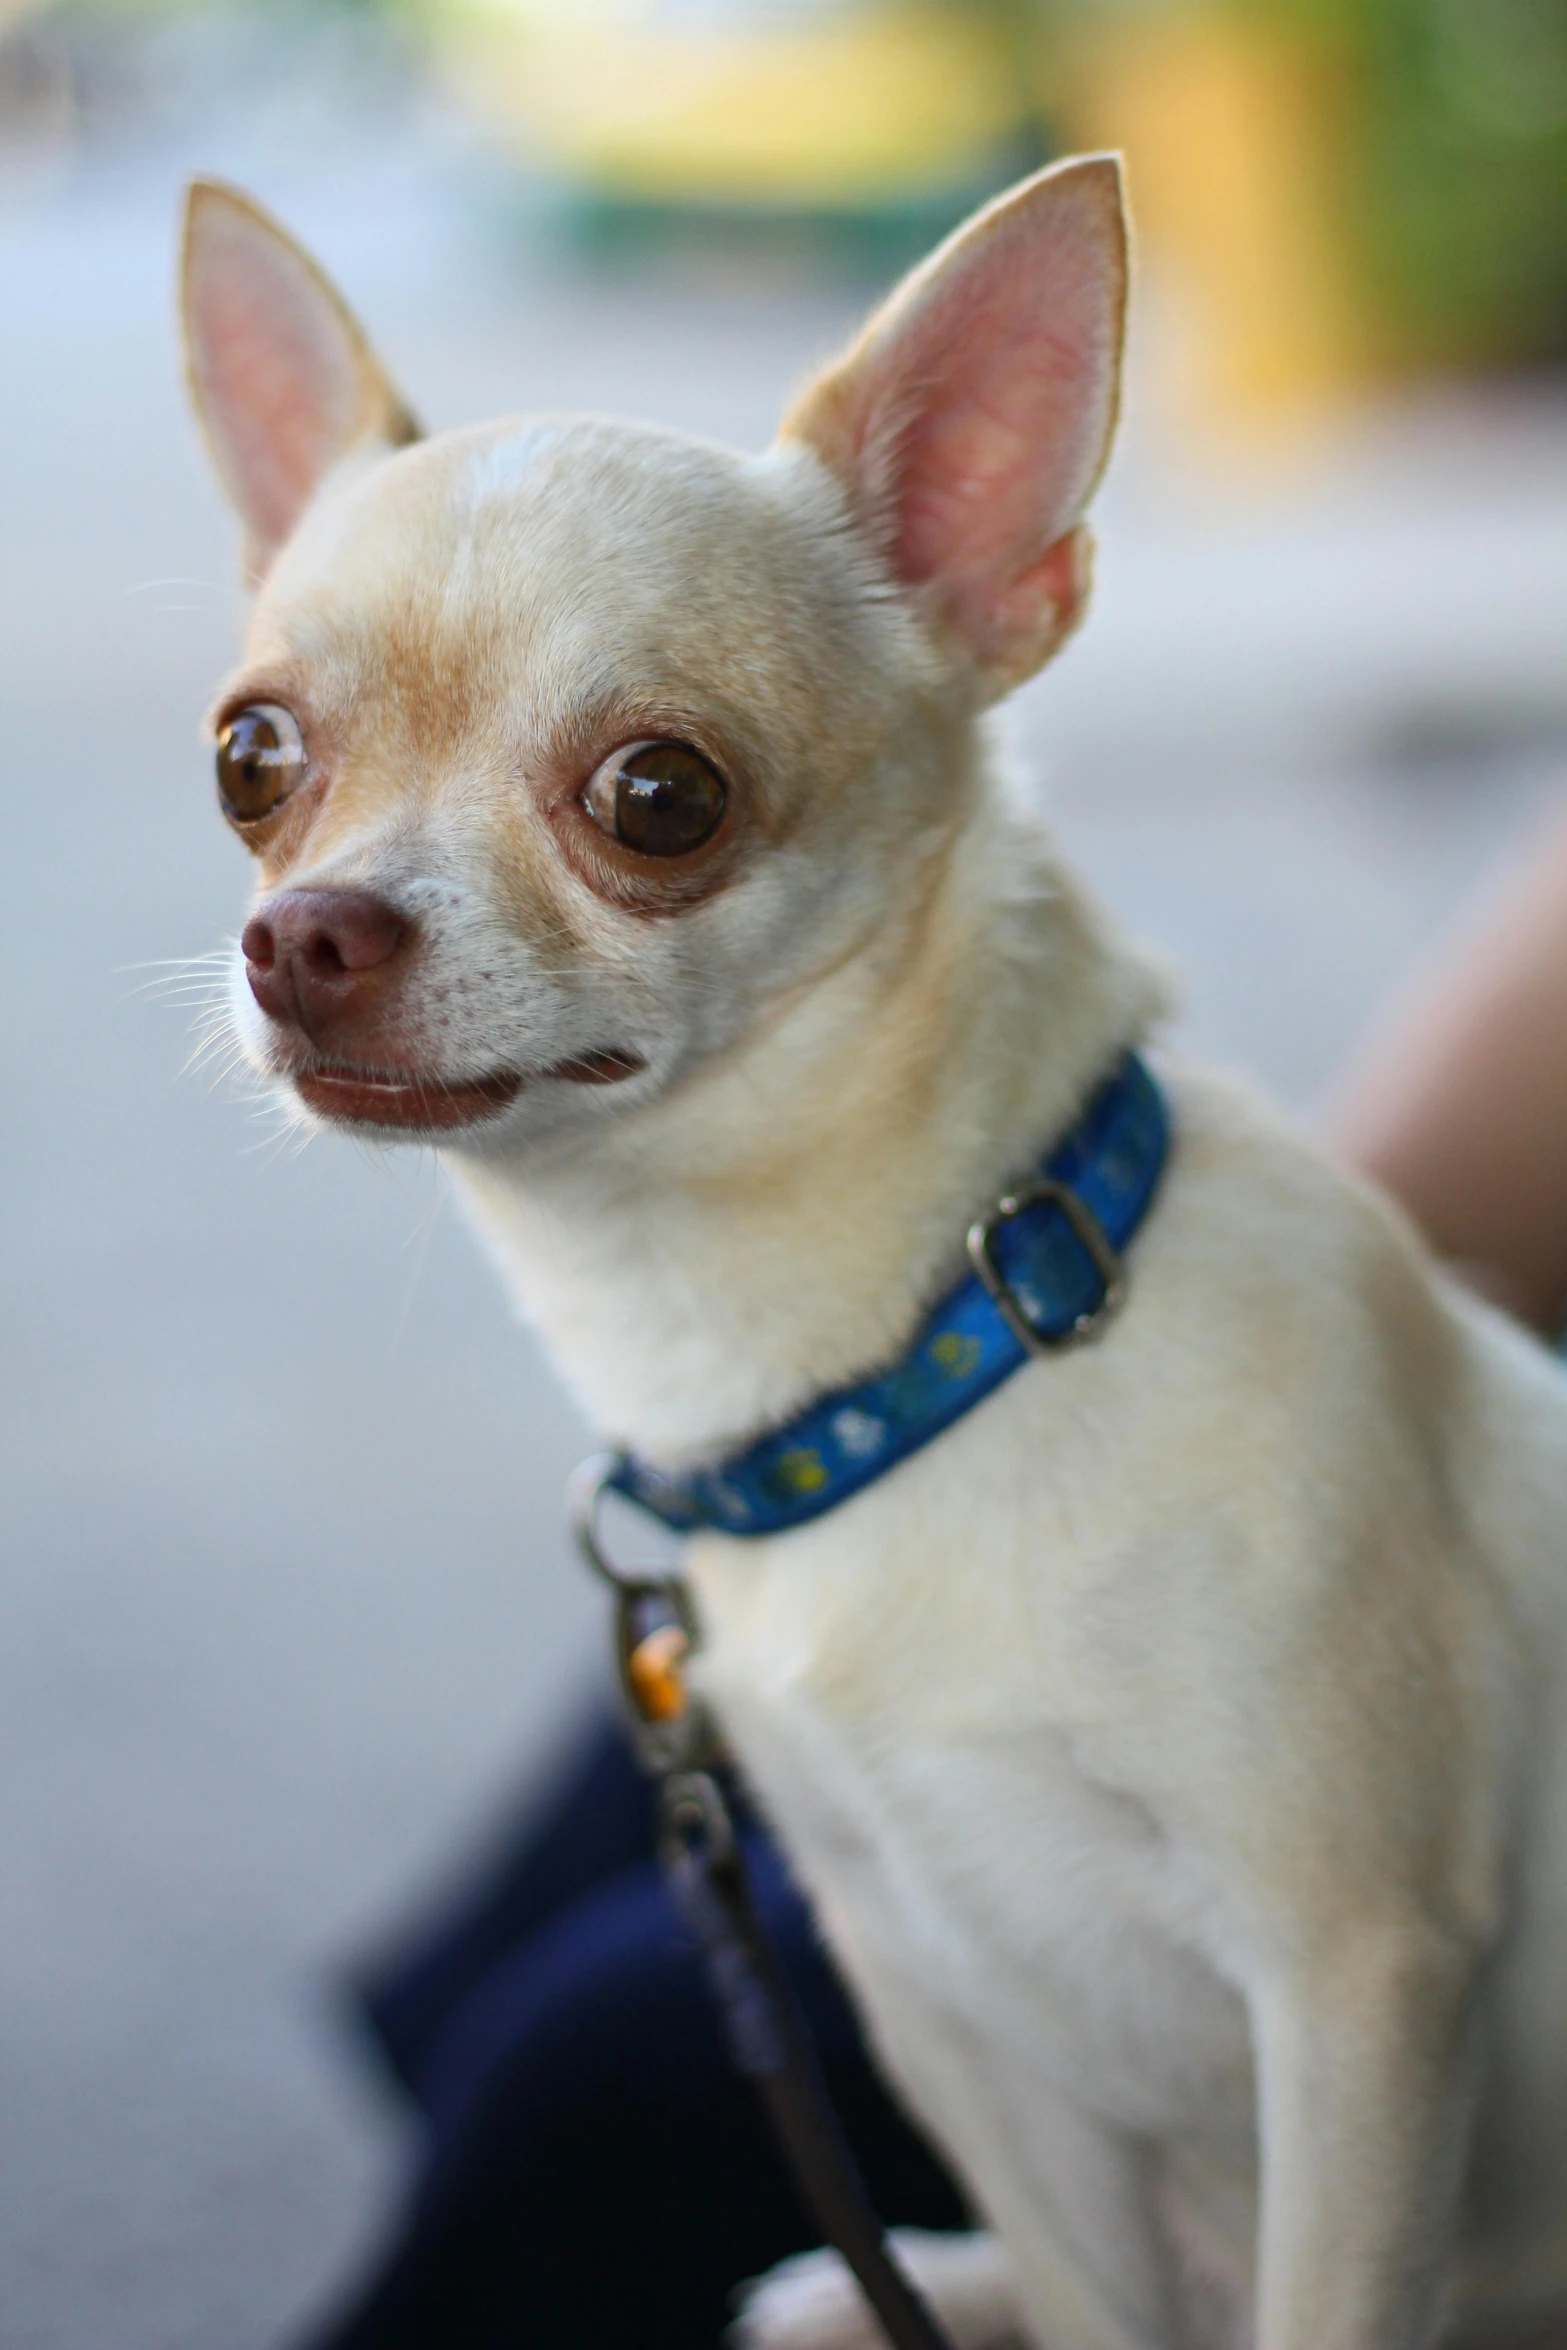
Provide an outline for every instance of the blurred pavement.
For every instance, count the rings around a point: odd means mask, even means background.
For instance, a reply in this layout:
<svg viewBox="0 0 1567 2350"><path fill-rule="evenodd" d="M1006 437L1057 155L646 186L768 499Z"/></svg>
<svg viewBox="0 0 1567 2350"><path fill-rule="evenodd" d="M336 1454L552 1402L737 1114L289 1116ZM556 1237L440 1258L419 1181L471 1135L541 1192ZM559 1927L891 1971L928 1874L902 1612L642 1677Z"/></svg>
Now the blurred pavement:
<svg viewBox="0 0 1567 2350"><path fill-rule="evenodd" d="M787 388L848 329L864 294L774 268L587 281L499 224L493 183L438 112L279 125L238 93L216 121L181 116L61 177L0 183L0 771L4 787L3 1517L0 1543L0 2350L254 2350L280 2340L364 2249L396 2172L401 2136L334 2029L334 1973L459 1857L571 1703L599 1618L559 1532L560 1480L586 1442L427 1166L325 1141L279 1155L255 1104L182 1074L185 1014L138 989L148 961L205 951L236 926L246 862L217 819L195 719L236 643L233 544L182 407L170 326L170 229L178 175L196 163L246 180L319 247L430 421L553 405L619 410L758 444ZM1185 970L1189 1035L1306 1105L1373 1006L1567 777L1567 403L1559 392L1494 391L1368 420L1351 441L1250 485L1160 444L1141 395L1101 515L1100 598L1084 638L1017 707L1023 755L1044 769L1067 842L1115 906Z"/></svg>

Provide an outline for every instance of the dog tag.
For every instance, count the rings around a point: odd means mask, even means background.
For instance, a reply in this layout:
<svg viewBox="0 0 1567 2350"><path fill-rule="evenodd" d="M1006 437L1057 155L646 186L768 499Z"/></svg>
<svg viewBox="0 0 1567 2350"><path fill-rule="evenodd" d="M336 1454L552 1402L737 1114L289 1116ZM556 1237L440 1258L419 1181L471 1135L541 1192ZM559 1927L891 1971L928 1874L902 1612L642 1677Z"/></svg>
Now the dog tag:
<svg viewBox="0 0 1567 2350"><path fill-rule="evenodd" d="M686 1710L687 1694L682 1668L690 1648L689 1636L680 1625L665 1623L642 1637L629 1651L626 1662L627 1679L638 1706L648 1722L668 1721Z"/></svg>

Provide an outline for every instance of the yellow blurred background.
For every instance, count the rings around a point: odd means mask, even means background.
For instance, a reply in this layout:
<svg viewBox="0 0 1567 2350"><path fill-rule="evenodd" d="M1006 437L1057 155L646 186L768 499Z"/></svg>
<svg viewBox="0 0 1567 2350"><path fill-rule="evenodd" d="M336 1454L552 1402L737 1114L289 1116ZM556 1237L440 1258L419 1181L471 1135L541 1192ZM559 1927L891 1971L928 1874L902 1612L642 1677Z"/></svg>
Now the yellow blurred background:
<svg viewBox="0 0 1567 2350"><path fill-rule="evenodd" d="M678 7L649 0L431 0L424 18L432 43L483 105L531 136L586 204L735 215L793 212L923 236L933 221L1054 152L1109 145L1124 149L1145 244L1180 304L1186 405L1265 415L1394 374L1558 357L1567 343L1567 11L1558 0L985 0Z"/></svg>
<svg viewBox="0 0 1567 2350"><path fill-rule="evenodd" d="M1391 373L1557 356L1567 341L1567 12L1557 0L1013 0L912 4L672 7L648 0L435 0L425 18L432 42L483 104L529 132L584 201L734 215L793 212L925 234L931 222L1052 153L1108 145L1125 150L1143 236L1187 313L1188 398L1250 411L1315 399Z"/></svg>
<svg viewBox="0 0 1567 2350"><path fill-rule="evenodd" d="M1165 294L1173 395L1194 424L1275 424L1389 379L1551 361L1567 351L1567 0L339 0L336 9L296 2L265 10L284 34L310 17L379 18L389 38L424 59L555 196L557 224L584 245L787 234L887 262L917 251L981 196L1052 154L1099 145L1124 149L1144 248ZM0 75L14 137L24 111L58 125L69 102L48 27L105 40L201 0L77 0L65 9L1 0Z"/></svg>

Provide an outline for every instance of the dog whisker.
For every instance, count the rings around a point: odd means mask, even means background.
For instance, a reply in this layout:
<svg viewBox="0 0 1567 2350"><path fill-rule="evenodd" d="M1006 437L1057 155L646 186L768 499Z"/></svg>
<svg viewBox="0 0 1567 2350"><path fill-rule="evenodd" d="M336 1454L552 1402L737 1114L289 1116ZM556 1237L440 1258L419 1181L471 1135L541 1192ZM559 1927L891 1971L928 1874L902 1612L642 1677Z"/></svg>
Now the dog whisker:
<svg viewBox="0 0 1567 2350"><path fill-rule="evenodd" d="M129 587L124 591L127 596L135 596L170 588L194 588L214 596L223 592L216 583L201 578L171 575L141 582Z"/></svg>

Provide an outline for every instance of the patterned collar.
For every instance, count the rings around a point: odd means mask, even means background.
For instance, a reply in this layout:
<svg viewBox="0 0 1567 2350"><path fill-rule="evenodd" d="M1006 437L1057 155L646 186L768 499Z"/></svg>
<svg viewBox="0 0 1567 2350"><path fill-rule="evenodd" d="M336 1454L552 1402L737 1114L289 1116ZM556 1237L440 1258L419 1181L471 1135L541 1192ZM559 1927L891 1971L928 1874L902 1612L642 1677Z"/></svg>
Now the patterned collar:
<svg viewBox="0 0 1567 2350"><path fill-rule="evenodd" d="M837 1506L949 1427L1033 1356L1067 1347L1095 1334L1125 1295L1122 1253L1151 1206L1168 1156L1170 1133L1165 1097L1140 1057L1129 1052L1034 1178L1005 1196L967 1234L971 1270L931 1311L900 1360L865 1379L823 1395L786 1422L714 1464L672 1474L622 1453L601 1481L680 1533L709 1528L740 1536L770 1535L802 1525Z"/></svg>

